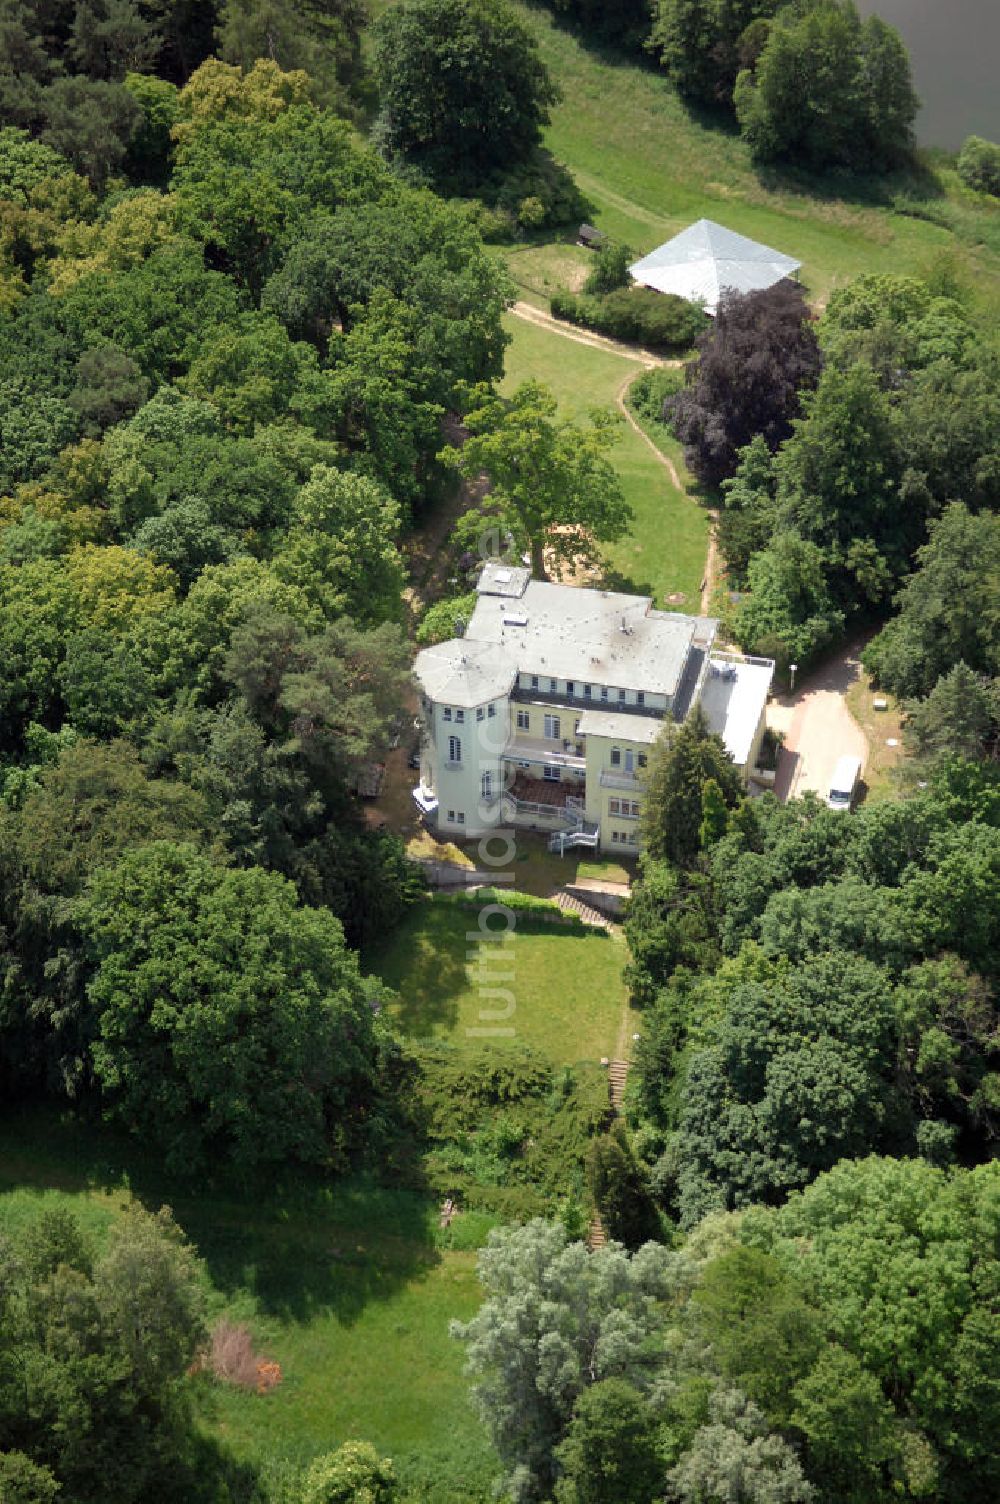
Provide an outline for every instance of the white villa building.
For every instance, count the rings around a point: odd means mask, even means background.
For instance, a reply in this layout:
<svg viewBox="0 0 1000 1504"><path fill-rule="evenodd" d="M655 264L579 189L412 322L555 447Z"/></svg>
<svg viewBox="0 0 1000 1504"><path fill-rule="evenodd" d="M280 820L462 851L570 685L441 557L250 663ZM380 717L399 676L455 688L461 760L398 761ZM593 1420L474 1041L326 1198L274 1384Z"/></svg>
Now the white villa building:
<svg viewBox="0 0 1000 1504"><path fill-rule="evenodd" d="M415 663L423 725L419 782L412 795L428 824L444 838L483 835L498 826L520 826L549 832L552 849L585 846L613 853L636 853L649 754L668 717L679 723L698 702L744 776L756 765L774 662L713 651L717 621L654 609L651 598L536 581L525 568L487 563L480 574L476 610L462 635L419 652Z"/></svg>

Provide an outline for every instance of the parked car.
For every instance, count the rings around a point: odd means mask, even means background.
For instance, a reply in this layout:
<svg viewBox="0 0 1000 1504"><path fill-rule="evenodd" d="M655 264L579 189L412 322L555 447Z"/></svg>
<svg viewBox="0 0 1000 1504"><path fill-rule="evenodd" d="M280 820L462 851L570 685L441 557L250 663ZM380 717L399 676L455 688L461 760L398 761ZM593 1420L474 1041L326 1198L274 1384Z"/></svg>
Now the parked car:
<svg viewBox="0 0 1000 1504"><path fill-rule="evenodd" d="M848 811L853 807L861 772L861 761L858 757L844 756L839 759L834 772L826 801L827 805L833 810Z"/></svg>

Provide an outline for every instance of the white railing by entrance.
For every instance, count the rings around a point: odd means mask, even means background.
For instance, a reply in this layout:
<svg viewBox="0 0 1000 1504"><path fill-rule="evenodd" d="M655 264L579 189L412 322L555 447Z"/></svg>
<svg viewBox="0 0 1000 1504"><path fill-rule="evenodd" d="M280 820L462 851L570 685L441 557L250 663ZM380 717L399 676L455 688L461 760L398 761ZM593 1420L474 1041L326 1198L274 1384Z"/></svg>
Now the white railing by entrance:
<svg viewBox="0 0 1000 1504"><path fill-rule="evenodd" d="M556 832L548 840L548 851L564 855L566 850L580 847L595 849L598 845L600 837L599 826L595 824L591 825L586 824L581 827L573 830Z"/></svg>

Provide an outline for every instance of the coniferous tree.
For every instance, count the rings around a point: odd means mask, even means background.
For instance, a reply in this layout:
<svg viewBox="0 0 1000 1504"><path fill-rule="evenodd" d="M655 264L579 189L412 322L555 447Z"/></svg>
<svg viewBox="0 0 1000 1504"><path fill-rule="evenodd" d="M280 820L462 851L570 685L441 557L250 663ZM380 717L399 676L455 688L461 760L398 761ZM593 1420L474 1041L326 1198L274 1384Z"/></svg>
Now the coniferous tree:
<svg viewBox="0 0 1000 1504"><path fill-rule="evenodd" d="M653 859L665 859L685 868L693 864L701 848L704 785L713 779L726 807L734 807L742 797L743 789L740 777L719 736L711 732L703 710L696 706L679 729L668 728L654 749L645 804L645 849Z"/></svg>

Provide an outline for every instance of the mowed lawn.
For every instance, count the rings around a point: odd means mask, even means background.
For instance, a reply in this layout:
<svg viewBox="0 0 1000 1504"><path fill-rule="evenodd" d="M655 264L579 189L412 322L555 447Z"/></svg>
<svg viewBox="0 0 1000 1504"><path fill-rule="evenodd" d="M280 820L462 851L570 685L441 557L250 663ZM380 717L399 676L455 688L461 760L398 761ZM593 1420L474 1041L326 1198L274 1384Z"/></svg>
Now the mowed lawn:
<svg viewBox="0 0 1000 1504"><path fill-rule="evenodd" d="M611 459L620 476L625 496L634 514L627 538L604 548L610 582L617 588L654 596L656 606L669 605L668 596L682 593L684 608L697 610L698 593L705 566L709 523L706 512L696 500L675 488L667 470L644 442L623 420ZM644 368L638 361L570 339L509 314L506 325L513 339L507 350L503 390L509 392L524 380L535 379L551 388L564 414L581 421L595 408L613 408L623 387Z"/></svg>
<svg viewBox="0 0 1000 1504"><path fill-rule="evenodd" d="M458 1043L527 1044L557 1065L599 1060L614 1053L628 1005L621 971L626 958L625 941L604 931L579 932L555 924L516 928L502 939L483 939L479 905L429 898L409 916L384 945L365 954L364 969L381 976L399 995L391 1014L402 1033L413 1040L450 1039ZM502 928L498 914L483 918L495 931Z"/></svg>
<svg viewBox="0 0 1000 1504"><path fill-rule="evenodd" d="M436 1209L423 1197L357 1180L329 1182L283 1173L247 1192L165 1181L154 1160L100 1126L85 1128L52 1112L8 1113L0 1125L0 1235L31 1219L45 1207L64 1206L77 1214L98 1246L131 1190L152 1208L167 1203L203 1258L211 1321L221 1316L249 1324L258 1353L281 1364L282 1382L265 1396L199 1379L195 1387L197 1416L203 1431L244 1463L266 1466L284 1459L302 1462L351 1438L366 1439L395 1459L399 1473L429 1500L487 1500L497 1463L468 1401L461 1346L448 1335L451 1318L468 1319L480 1303L474 1253L443 1251L436 1245Z"/></svg>
<svg viewBox="0 0 1000 1504"><path fill-rule="evenodd" d="M559 27L543 7L517 6L537 38L542 56L563 92L544 137L546 146L567 166L592 205L593 222L643 254L696 219L707 216L802 260L804 281L813 295L824 300L832 289L865 272L924 274L946 250L973 294L996 309L1000 302L1000 212L963 191L953 173L944 173L949 201L930 201L919 210L929 218L900 213L891 205L892 185L883 204L854 196L849 182L832 177L818 186L755 170L739 135L715 122L702 123L685 108L663 76L651 63L632 62L584 47L570 31ZM958 235L928 217L941 213L960 231Z"/></svg>

